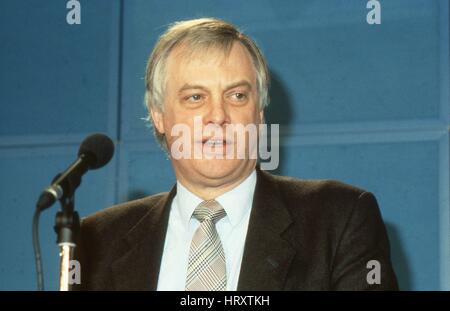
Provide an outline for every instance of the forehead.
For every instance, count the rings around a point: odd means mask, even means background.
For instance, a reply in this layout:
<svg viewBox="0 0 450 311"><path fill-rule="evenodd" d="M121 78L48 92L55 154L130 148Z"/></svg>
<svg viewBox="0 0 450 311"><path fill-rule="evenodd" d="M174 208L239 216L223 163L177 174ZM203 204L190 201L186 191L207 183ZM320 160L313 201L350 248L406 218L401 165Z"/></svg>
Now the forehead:
<svg viewBox="0 0 450 311"><path fill-rule="evenodd" d="M168 83L173 82L187 82L182 80L202 79L211 81L224 80L238 80L247 79L251 84L256 83L256 71L249 53L245 47L240 43L235 41L228 50L227 48L218 46L196 47L192 47L188 45L182 45L175 48L168 56L166 66L166 72L168 79Z"/></svg>

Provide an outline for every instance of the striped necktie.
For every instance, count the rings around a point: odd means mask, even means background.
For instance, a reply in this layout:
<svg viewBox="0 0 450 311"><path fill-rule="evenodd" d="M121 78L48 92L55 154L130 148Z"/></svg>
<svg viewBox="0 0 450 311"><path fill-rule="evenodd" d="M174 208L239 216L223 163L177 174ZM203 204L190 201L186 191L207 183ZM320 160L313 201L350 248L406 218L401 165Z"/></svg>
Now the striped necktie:
<svg viewBox="0 0 450 311"><path fill-rule="evenodd" d="M215 199L201 202L193 213L193 217L200 221L200 225L194 234L191 244L189 256L186 284L186 291L222 291L226 290L226 268L224 251L218 234L215 225L218 221L226 215L226 213L221 205Z"/></svg>

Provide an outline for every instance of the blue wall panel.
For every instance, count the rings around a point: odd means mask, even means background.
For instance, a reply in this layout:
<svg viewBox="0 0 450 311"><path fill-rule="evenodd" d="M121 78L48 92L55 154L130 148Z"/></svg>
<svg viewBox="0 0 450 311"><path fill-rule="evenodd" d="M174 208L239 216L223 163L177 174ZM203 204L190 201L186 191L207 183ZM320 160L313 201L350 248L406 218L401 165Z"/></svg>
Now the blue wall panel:
<svg viewBox="0 0 450 311"><path fill-rule="evenodd" d="M47 141L53 137L70 136L97 131L106 132L115 136L118 83L118 60L119 1L91 1L83 2L82 11L82 24L71 26L66 23L66 10L64 1L21 1L10 0L0 2L0 40L1 44L0 71L1 98L0 113L2 120L0 124L0 144L20 143L21 139L28 142L27 136L40 136L39 142Z"/></svg>
<svg viewBox="0 0 450 311"><path fill-rule="evenodd" d="M435 14L428 19L401 20L386 21L379 29L363 23L336 24L329 27L301 27L294 29L263 29L254 32L266 53L273 72L287 95L287 102L277 102L275 97L272 102L275 106L286 105L292 114L280 115L281 123L348 122L356 121L395 120L439 117L439 63L438 26L429 23L439 15ZM416 39L421 37L421 44L417 45Z"/></svg>

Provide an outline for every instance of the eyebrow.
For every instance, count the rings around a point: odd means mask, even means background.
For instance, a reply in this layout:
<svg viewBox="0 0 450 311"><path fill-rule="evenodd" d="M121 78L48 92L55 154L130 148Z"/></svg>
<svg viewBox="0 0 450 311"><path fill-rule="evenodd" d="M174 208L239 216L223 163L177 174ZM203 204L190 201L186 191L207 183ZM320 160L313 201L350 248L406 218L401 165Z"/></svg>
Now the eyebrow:
<svg viewBox="0 0 450 311"><path fill-rule="evenodd" d="M251 83L246 80L242 80L231 84L226 87L226 90L229 90L237 87L244 86L248 88L250 91L252 88L252 87Z"/></svg>
<svg viewBox="0 0 450 311"><path fill-rule="evenodd" d="M229 85L225 88L225 91L227 91L236 87L244 86L248 88L250 91L252 88L252 87L251 83L246 80L243 80L236 82ZM201 85L195 85L186 83L180 88L178 92L179 94L183 92L184 91L192 89L200 89L205 91L209 90L207 88Z"/></svg>

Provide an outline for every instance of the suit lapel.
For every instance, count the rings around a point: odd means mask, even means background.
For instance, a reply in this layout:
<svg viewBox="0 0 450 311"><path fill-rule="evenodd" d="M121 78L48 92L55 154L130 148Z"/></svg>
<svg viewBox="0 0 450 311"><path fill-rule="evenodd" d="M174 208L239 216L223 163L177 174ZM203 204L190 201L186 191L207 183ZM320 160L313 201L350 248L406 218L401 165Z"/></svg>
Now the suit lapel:
<svg viewBox="0 0 450 311"><path fill-rule="evenodd" d="M176 192L176 186L174 186L170 192L159 200L128 233L124 240L125 246L125 250L122 254L112 265L114 285L116 290L156 290L167 228L171 204Z"/></svg>
<svg viewBox="0 0 450 311"><path fill-rule="evenodd" d="M288 241L283 237L292 221L291 217L280 197L276 182L271 180L273 177L257 168L257 181L241 267L238 285L238 290L285 290L286 277L293 258L296 252ZM125 245L119 247L121 255L113 262L112 267L114 286L115 290L156 290L168 223L171 204L176 192L176 185L169 193L161 198L128 233L124 240Z"/></svg>
<svg viewBox="0 0 450 311"><path fill-rule="evenodd" d="M257 183L255 189L253 204L247 234L238 285L238 290L283 290L285 286L286 278L288 271L295 253L289 242L283 239L282 235L287 229L292 222L291 217L284 205L279 194L276 182L269 180L273 177L257 168Z"/></svg>

